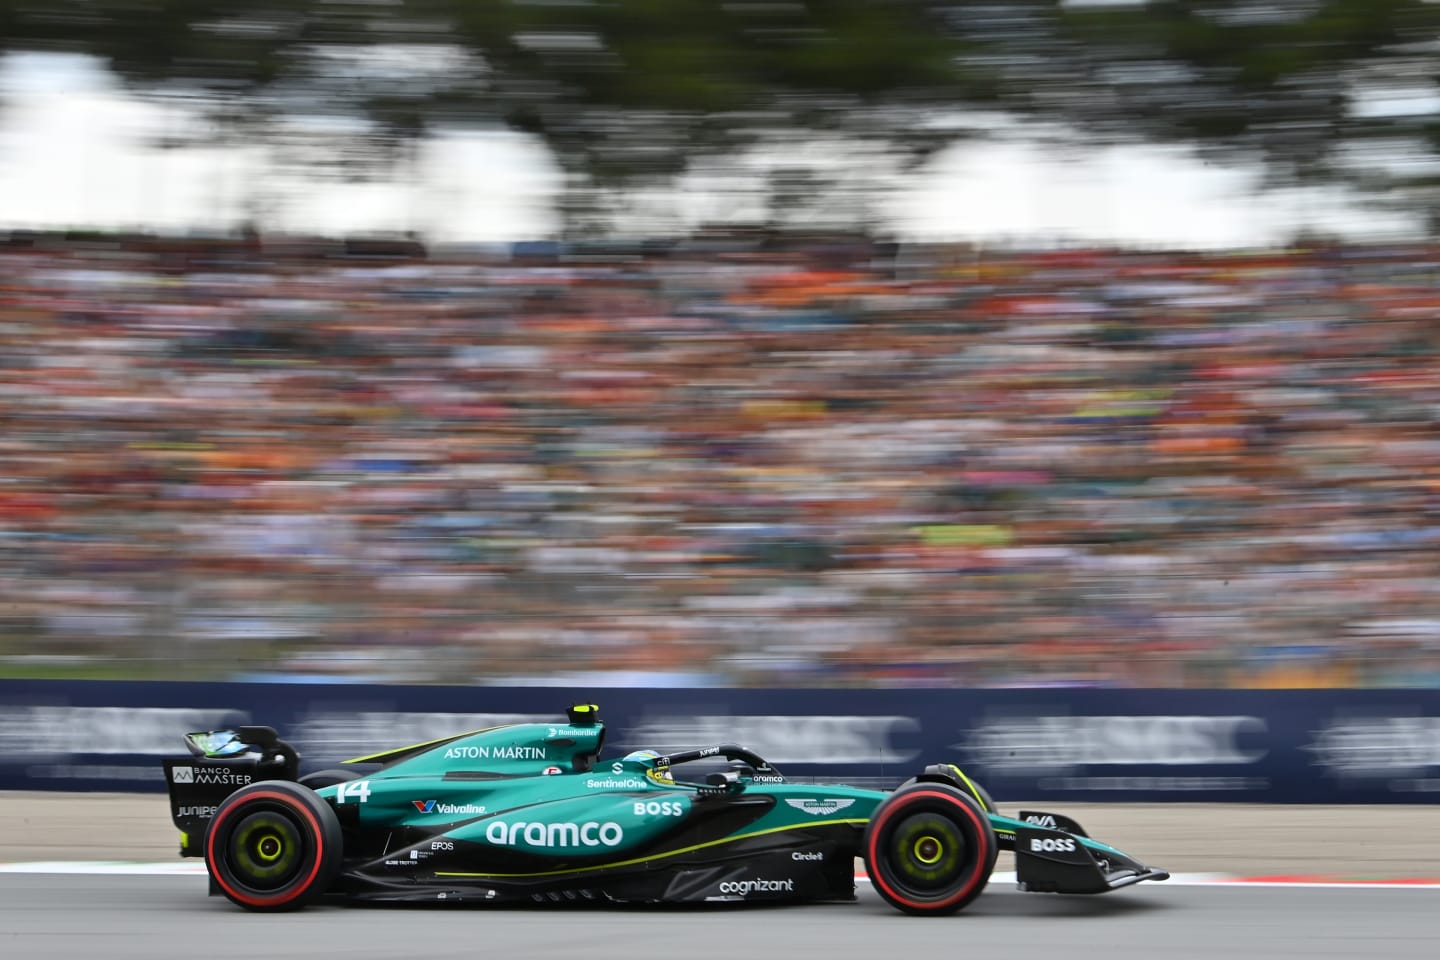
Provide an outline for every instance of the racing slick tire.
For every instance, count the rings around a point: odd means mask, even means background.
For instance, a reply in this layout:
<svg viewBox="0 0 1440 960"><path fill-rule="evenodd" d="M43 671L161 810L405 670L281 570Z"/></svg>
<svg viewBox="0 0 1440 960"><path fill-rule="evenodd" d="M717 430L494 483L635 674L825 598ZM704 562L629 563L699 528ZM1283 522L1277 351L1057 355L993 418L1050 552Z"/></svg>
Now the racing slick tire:
<svg viewBox="0 0 1440 960"><path fill-rule="evenodd" d="M329 889L342 867L342 837L339 821L333 809L309 788L290 781L260 781L239 789L220 803L206 833L203 854L214 885L231 901L251 911L293 911L315 901Z"/></svg>
<svg viewBox="0 0 1440 960"><path fill-rule="evenodd" d="M316 790L341 783L355 780L360 778L361 774L355 771L339 768L328 768L299 777L296 782L312 790Z"/></svg>
<svg viewBox="0 0 1440 960"><path fill-rule="evenodd" d="M876 893L897 909L913 915L947 915L962 909L983 891L994 867L998 851L997 839L985 812L973 797L950 785L923 781L900 788L877 807L866 828L862 848L865 865Z"/></svg>

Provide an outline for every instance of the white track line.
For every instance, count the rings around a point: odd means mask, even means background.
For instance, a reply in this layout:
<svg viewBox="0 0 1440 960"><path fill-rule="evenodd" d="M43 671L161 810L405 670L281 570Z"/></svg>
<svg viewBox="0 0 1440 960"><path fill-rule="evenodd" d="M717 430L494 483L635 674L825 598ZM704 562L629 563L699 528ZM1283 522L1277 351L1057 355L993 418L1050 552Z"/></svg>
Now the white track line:
<svg viewBox="0 0 1440 960"><path fill-rule="evenodd" d="M203 861L195 860L186 862L141 863L117 861L55 861L0 863L0 873L19 874L112 875L143 875L147 876L190 875L206 875L207 871Z"/></svg>
<svg viewBox="0 0 1440 960"><path fill-rule="evenodd" d="M186 876L206 876L207 870L202 860L173 862L75 861L52 861L0 863L0 874ZM1427 882L1262 880L1254 881L1217 873L1180 873L1163 882L1168 886L1222 886L1260 888L1430 889L1440 889L1440 882ZM997 872L991 875L991 884L1013 884L1018 881L1014 872ZM864 874L856 874L856 881L870 882Z"/></svg>
<svg viewBox="0 0 1440 960"><path fill-rule="evenodd" d="M1283 880L1250 880L1230 875L1214 873L1178 873L1161 882L1167 886L1219 886L1257 888L1307 888L1386 889L1440 889L1440 882L1388 881L1319 881ZM994 872L990 879L990 884L1013 884L1019 881L1014 872ZM856 879L860 882L869 882L869 878L862 874L857 874Z"/></svg>

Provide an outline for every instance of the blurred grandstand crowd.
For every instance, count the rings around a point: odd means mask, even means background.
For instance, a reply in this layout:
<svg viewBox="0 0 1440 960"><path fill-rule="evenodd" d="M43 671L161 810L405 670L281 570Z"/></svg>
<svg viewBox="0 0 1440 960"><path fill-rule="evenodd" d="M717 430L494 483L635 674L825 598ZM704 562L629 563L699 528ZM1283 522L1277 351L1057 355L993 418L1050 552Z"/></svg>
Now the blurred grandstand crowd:
<svg viewBox="0 0 1440 960"><path fill-rule="evenodd" d="M780 246L731 237L668 246L519 247L500 253L287 243L63 242L31 236L0 250L0 674L92 669L116 676L237 677L292 675L460 682L608 681L686 684L1283 686L1440 684L1440 281L1434 248L1390 246L1204 255L1089 251L1000 253L957 247L904 248L836 238Z"/></svg>

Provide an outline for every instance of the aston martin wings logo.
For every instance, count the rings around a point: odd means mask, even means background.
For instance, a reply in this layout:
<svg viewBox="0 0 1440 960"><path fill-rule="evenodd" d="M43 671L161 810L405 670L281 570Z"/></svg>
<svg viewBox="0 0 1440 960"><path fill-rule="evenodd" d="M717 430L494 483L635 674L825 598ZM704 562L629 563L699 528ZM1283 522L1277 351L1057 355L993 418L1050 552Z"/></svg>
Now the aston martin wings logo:
<svg viewBox="0 0 1440 960"><path fill-rule="evenodd" d="M856 801L852 799L806 799L787 799L786 803L792 807L815 816L822 816L832 814L849 807Z"/></svg>

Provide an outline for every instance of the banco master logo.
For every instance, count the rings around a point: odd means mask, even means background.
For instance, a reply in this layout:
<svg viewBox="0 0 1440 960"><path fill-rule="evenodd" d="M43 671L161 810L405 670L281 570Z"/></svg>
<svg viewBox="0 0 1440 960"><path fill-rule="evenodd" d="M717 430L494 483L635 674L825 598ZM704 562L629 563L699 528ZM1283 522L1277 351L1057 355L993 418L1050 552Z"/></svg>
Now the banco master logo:
<svg viewBox="0 0 1440 960"><path fill-rule="evenodd" d="M171 777L174 784L222 785L245 786L253 780L251 773L228 767L203 767L177 766L172 768Z"/></svg>
<svg viewBox="0 0 1440 960"><path fill-rule="evenodd" d="M806 799L787 799L786 802L789 806L815 816L823 816L835 813L853 805L855 801L851 799Z"/></svg>
<svg viewBox="0 0 1440 960"><path fill-rule="evenodd" d="M487 807L468 803L464 804L440 803L435 800L411 800L412 804L419 812L428 814L432 813L449 814L485 814Z"/></svg>

